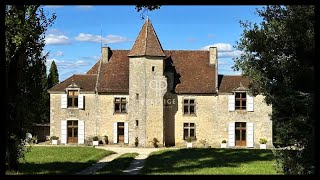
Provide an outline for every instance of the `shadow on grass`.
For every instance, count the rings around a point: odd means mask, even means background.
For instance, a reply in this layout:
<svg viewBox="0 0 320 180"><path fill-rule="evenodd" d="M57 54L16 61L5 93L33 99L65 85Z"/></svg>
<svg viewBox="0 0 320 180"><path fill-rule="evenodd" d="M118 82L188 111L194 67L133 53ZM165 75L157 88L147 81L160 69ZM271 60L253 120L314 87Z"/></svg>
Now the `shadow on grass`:
<svg viewBox="0 0 320 180"><path fill-rule="evenodd" d="M93 164L97 162L93 160L89 161L84 163L74 162L54 162L39 164L41 163L31 163L25 162L27 163L21 163L19 166L19 173L22 173L23 175L36 174L56 174L71 175L76 173L91 166Z"/></svg>
<svg viewBox="0 0 320 180"><path fill-rule="evenodd" d="M127 169L133 161L136 156L138 156L138 153L127 153L122 155L110 162L106 163L106 165L101 169L99 170L94 174L99 175L115 175L124 174L123 171Z"/></svg>
<svg viewBox="0 0 320 180"><path fill-rule="evenodd" d="M273 161L274 157L271 150L249 149L213 149L191 148L193 149L188 149L170 150L160 151L152 153L147 159L144 167L141 171L142 174L146 174L161 173L165 174L168 173L182 173L182 174L206 168L220 168L229 167L236 168L242 166L240 165L256 161L262 161L262 165L264 161Z"/></svg>

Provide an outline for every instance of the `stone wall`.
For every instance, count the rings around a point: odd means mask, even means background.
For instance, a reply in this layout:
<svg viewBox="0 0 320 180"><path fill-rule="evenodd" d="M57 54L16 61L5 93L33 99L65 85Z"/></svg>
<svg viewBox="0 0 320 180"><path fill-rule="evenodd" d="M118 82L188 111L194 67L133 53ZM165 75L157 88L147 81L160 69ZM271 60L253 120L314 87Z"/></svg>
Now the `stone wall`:
<svg viewBox="0 0 320 180"><path fill-rule="evenodd" d="M162 57L136 57L134 58L130 58L129 63L129 96L130 100L129 119L129 145L134 147L135 138L138 137L139 141L139 146L144 147L153 147L152 141L154 137L159 141L159 145L162 146L163 140L163 96L166 89L162 89L160 84L166 80L163 74L163 61ZM139 121L139 126L136 126L136 121Z"/></svg>
<svg viewBox="0 0 320 180"><path fill-rule="evenodd" d="M272 147L272 121L270 120L271 106L267 106L263 100L263 96L259 95L254 98L254 112L240 111L228 112L228 94L223 95L216 96L194 95L177 95L177 111L174 116L174 120L167 119L166 121L174 121L174 128L175 142L176 146L185 146L185 142L183 139L183 123L190 122L194 122L196 126L196 137L197 139L194 143L195 146L202 146L199 140L204 140L208 143L207 145L214 147L220 147L221 141L224 140L228 140L228 124L231 122L254 122L254 145L257 149L259 146L259 139L263 137L268 140L267 146ZM196 116L184 115L183 114L182 98L194 98L196 101ZM168 109L167 113L175 113L169 110Z"/></svg>
<svg viewBox="0 0 320 180"><path fill-rule="evenodd" d="M61 140L61 120L83 120L85 127L85 140L90 140L93 136L98 135L101 140L105 134L108 136L109 143L112 144L113 142L113 123L118 122L128 122L128 113L120 114L114 114L114 97L125 97L128 101L128 95L114 94L102 95L88 94L84 94L85 98L85 109L61 109L61 94L50 94L50 136L58 136Z"/></svg>

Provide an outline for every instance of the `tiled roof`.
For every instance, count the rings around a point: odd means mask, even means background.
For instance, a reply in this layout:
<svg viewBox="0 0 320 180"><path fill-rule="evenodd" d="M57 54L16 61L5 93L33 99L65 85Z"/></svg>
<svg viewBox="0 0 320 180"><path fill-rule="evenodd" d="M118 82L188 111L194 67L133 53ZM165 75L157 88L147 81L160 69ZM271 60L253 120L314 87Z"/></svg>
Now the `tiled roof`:
<svg viewBox="0 0 320 180"><path fill-rule="evenodd" d="M219 87L219 92L223 93L227 93L231 92L236 89L240 87L244 87L248 88L250 82L249 79L240 75L219 75L221 79Z"/></svg>
<svg viewBox="0 0 320 180"><path fill-rule="evenodd" d="M100 60L98 60L96 64L88 71L87 72L86 74L98 74L98 70L100 62Z"/></svg>
<svg viewBox="0 0 320 180"><path fill-rule="evenodd" d="M65 80L49 89L48 91L64 91L66 87L67 87L73 82L79 86L81 90L86 91L94 91L95 89L96 80L97 76L96 74L86 74L84 75L74 75Z"/></svg>
<svg viewBox="0 0 320 180"><path fill-rule="evenodd" d="M129 93L129 58L127 55L129 51L130 50L113 50L109 62L104 64L102 63L99 77L98 81L98 92L110 92L125 93Z"/></svg>
<svg viewBox="0 0 320 180"><path fill-rule="evenodd" d="M177 73L180 77L179 79L180 83L178 83L175 89L176 93L216 93L215 86L215 66L209 64L209 51L202 51L196 50L198 51L182 50L165 50L166 57L165 61L172 61L172 65L173 65Z"/></svg>
<svg viewBox="0 0 320 180"><path fill-rule="evenodd" d="M152 24L149 19L147 19L142 28L131 50L128 55L129 56L165 56L163 50Z"/></svg>

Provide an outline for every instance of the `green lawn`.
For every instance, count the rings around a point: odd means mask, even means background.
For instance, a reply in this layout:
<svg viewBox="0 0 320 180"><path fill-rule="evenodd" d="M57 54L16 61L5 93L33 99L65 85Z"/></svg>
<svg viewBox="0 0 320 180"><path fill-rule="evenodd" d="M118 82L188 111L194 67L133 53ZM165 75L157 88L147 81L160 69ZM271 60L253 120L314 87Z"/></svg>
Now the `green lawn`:
<svg viewBox="0 0 320 180"><path fill-rule="evenodd" d="M58 147L33 146L30 152L26 153L25 157L25 161L21 159L19 168L19 172L9 172L6 174L73 174L92 165L94 163L98 161L102 158L108 155L114 154L115 152L98 149L91 147Z"/></svg>
<svg viewBox="0 0 320 180"><path fill-rule="evenodd" d="M210 174L210 175L219 174L277 174L275 170L275 160L271 150L249 149L229 149L197 148L193 148L191 149L165 150L154 152L148 157L143 168L140 173L143 174L201 174L205 175Z"/></svg>
<svg viewBox="0 0 320 180"><path fill-rule="evenodd" d="M104 167L97 172L96 173L96 174L103 175L119 174L123 174L123 172L122 171L127 169L133 161L136 156L138 156L138 153L127 153L122 155L110 162Z"/></svg>

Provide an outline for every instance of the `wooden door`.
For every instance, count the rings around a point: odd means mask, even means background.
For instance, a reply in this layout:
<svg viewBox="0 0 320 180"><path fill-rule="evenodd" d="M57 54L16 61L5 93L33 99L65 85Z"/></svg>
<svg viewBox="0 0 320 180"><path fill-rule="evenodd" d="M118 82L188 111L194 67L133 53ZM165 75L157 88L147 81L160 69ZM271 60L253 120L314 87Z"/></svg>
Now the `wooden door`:
<svg viewBox="0 0 320 180"><path fill-rule="evenodd" d="M78 121L67 121L67 143L78 143Z"/></svg>
<svg viewBox="0 0 320 180"><path fill-rule="evenodd" d="M244 122L236 122L235 125L235 136L236 146L246 146L246 123Z"/></svg>

